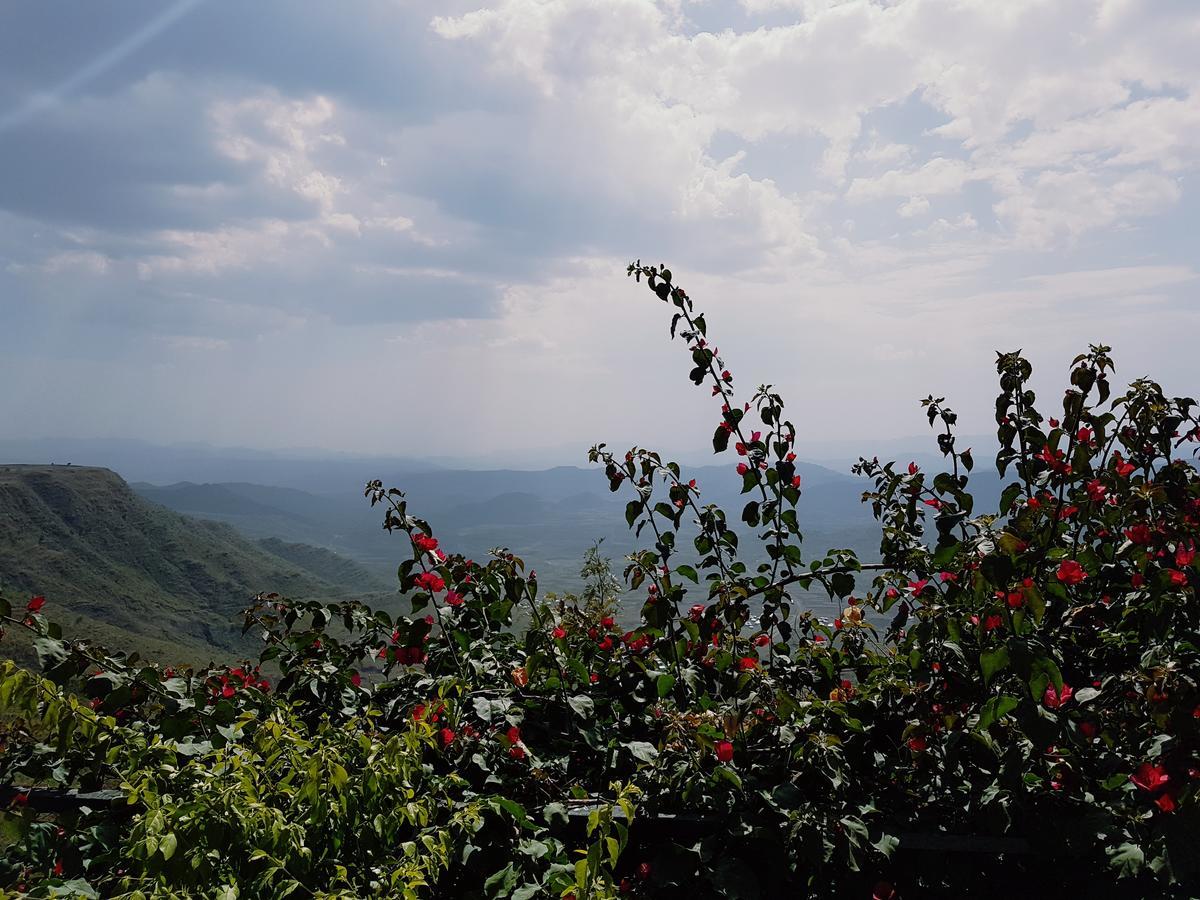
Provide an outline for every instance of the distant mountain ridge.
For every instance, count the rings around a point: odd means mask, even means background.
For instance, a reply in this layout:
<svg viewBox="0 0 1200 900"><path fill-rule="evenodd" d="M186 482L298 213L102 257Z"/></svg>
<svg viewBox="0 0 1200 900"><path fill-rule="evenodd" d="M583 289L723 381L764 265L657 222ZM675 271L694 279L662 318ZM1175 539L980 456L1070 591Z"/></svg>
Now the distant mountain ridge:
<svg viewBox="0 0 1200 900"><path fill-rule="evenodd" d="M13 599L32 594L44 594L57 620L72 632L128 646L154 648L161 659L163 647L179 650L193 658L234 648L242 644L237 615L255 593L272 591L298 598L336 598L385 590L387 584L355 563L323 549L279 542L255 543L228 525L184 516L144 499L108 469L76 466L0 465L0 584Z"/></svg>

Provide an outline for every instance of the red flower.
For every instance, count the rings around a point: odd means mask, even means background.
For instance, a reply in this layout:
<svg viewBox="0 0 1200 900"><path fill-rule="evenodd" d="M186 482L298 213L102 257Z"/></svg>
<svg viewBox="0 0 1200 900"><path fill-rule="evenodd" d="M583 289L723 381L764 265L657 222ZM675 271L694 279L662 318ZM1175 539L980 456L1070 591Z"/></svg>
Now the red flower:
<svg viewBox="0 0 1200 900"><path fill-rule="evenodd" d="M915 475L919 472L919 468L914 460L908 464L907 470L909 475Z"/></svg>
<svg viewBox="0 0 1200 900"><path fill-rule="evenodd" d="M508 752L510 757L515 760L519 760L524 759L525 755L526 755L525 750L520 744L511 746Z"/></svg>
<svg viewBox="0 0 1200 900"><path fill-rule="evenodd" d="M1176 586L1182 586L1187 584L1188 580L1186 573L1175 570L1168 570L1171 583Z"/></svg>
<svg viewBox="0 0 1200 900"><path fill-rule="evenodd" d="M1086 427L1081 427L1077 433L1077 441L1084 444L1090 443L1092 436L1092 430Z"/></svg>
<svg viewBox="0 0 1200 900"><path fill-rule="evenodd" d="M1152 539L1152 533L1147 525L1143 524L1137 524L1124 530L1125 536L1133 543L1139 545L1148 545Z"/></svg>
<svg viewBox="0 0 1200 900"><path fill-rule="evenodd" d="M445 582L440 576L432 572L422 572L416 577L414 585L434 593L439 592L445 588Z"/></svg>
<svg viewBox="0 0 1200 900"><path fill-rule="evenodd" d="M611 616L606 616L601 619L601 625L605 628L612 628L615 622L614 618Z"/></svg>
<svg viewBox="0 0 1200 900"><path fill-rule="evenodd" d="M747 449L745 444L741 442L737 442L735 445L735 449L738 455L743 456L747 456Z"/></svg>
<svg viewBox="0 0 1200 900"><path fill-rule="evenodd" d="M1054 685L1048 685L1044 694L1043 700L1046 707L1052 709L1058 709L1071 698L1073 694L1073 690L1068 684L1063 683L1061 692L1055 690Z"/></svg>
<svg viewBox="0 0 1200 900"><path fill-rule="evenodd" d="M1185 547L1181 545L1176 549L1175 560L1177 566L1182 569L1191 565L1196 555L1196 549L1192 546Z"/></svg>
<svg viewBox="0 0 1200 900"><path fill-rule="evenodd" d="M221 690L221 696L227 699L233 697L235 693L235 687L231 684L225 684Z"/></svg>
<svg viewBox="0 0 1200 900"><path fill-rule="evenodd" d="M27 610L29 613L36 614L42 609L46 602L44 596L39 595L31 598L27 605Z"/></svg>
<svg viewBox="0 0 1200 900"><path fill-rule="evenodd" d="M1131 586L1135 588L1141 588L1145 582L1144 576L1140 573L1134 573L1131 577Z"/></svg>
<svg viewBox="0 0 1200 900"><path fill-rule="evenodd" d="M464 600L462 595L453 591L448 591L445 598L447 604L452 607L457 607L461 606Z"/></svg>
<svg viewBox="0 0 1200 900"><path fill-rule="evenodd" d="M766 646L770 644L771 640L770 636L765 633L756 637L754 641L756 646Z"/></svg>
<svg viewBox="0 0 1200 900"><path fill-rule="evenodd" d="M689 618L695 622L699 622L703 616L705 609L704 605L696 604L691 607L689 611Z"/></svg>
<svg viewBox="0 0 1200 900"><path fill-rule="evenodd" d="M1134 773L1130 775L1130 781L1143 790L1153 792L1163 787L1171 780L1162 764L1154 765L1147 761L1142 763Z"/></svg>
<svg viewBox="0 0 1200 900"><path fill-rule="evenodd" d="M942 571L939 575L940 580L944 583L957 583L959 579L958 575L954 573L946 571Z"/></svg>
<svg viewBox="0 0 1200 900"><path fill-rule="evenodd" d="M64 867L61 859L56 861L52 871L53 876L58 877L62 875L64 870Z"/></svg>
<svg viewBox="0 0 1200 900"><path fill-rule="evenodd" d="M1058 518L1061 520L1069 518L1078 512L1078 506L1071 505L1063 508L1059 511Z"/></svg>
<svg viewBox="0 0 1200 900"><path fill-rule="evenodd" d="M439 734L444 748L447 747L454 741L456 736L454 731L450 727L445 727L440 730Z"/></svg>
<svg viewBox="0 0 1200 900"><path fill-rule="evenodd" d="M892 885L885 881L880 881L874 886L872 894L871 900L899 900L899 896Z"/></svg>
<svg viewBox="0 0 1200 900"><path fill-rule="evenodd" d="M1136 466L1123 460L1121 453L1114 453L1114 468L1118 476L1123 478L1127 477L1136 470Z"/></svg>
<svg viewBox="0 0 1200 900"><path fill-rule="evenodd" d="M417 533L412 536L412 540L415 546L424 551L432 551L438 549L438 540L431 536L421 533Z"/></svg>
<svg viewBox="0 0 1200 900"><path fill-rule="evenodd" d="M1056 573L1057 580L1065 584L1076 585L1082 582L1088 575L1076 560L1064 560L1060 565Z"/></svg>
<svg viewBox="0 0 1200 900"><path fill-rule="evenodd" d="M721 378L724 382L729 383L732 381L732 374L727 370L722 372Z"/></svg>
<svg viewBox="0 0 1200 900"><path fill-rule="evenodd" d="M1085 721L1079 724L1079 732L1088 740L1092 740L1097 736L1099 729L1097 724L1092 721Z"/></svg>
<svg viewBox="0 0 1200 900"><path fill-rule="evenodd" d="M352 672L350 679L351 684L356 688L361 686L362 680L361 675L357 672Z"/></svg>
<svg viewBox="0 0 1200 900"><path fill-rule="evenodd" d="M797 475L792 478L792 488L799 489L801 485L801 476Z"/></svg>
<svg viewBox="0 0 1200 900"><path fill-rule="evenodd" d="M717 741L714 748L716 755L719 761L723 763L730 763L733 759L734 751L733 744L727 740Z"/></svg>
<svg viewBox="0 0 1200 900"><path fill-rule="evenodd" d="M759 662L758 658L755 656L744 656L739 661L739 670L746 671L756 668Z"/></svg>
<svg viewBox="0 0 1200 900"><path fill-rule="evenodd" d="M743 463L739 463L736 468L737 474L744 476L749 470L748 464Z"/></svg>
<svg viewBox="0 0 1200 900"><path fill-rule="evenodd" d="M927 747L927 742L925 737L921 735L915 735L907 740L907 747L913 752L917 753L925 751Z"/></svg>
<svg viewBox="0 0 1200 900"><path fill-rule="evenodd" d="M1090 500L1096 503L1102 502L1106 495L1107 489L1098 479L1094 479L1086 484L1086 490Z"/></svg>
<svg viewBox="0 0 1200 900"><path fill-rule="evenodd" d="M1167 791L1155 798L1154 802L1159 809L1165 813L1170 813L1174 811L1176 807L1176 803L1170 791Z"/></svg>
<svg viewBox="0 0 1200 900"><path fill-rule="evenodd" d="M923 503L928 506L937 510L941 509L943 504L940 499L936 498L932 498L924 500Z"/></svg>
<svg viewBox="0 0 1200 900"><path fill-rule="evenodd" d="M1010 592L1007 596L1007 605L1011 608L1015 609L1024 605L1025 598L1022 592Z"/></svg>
<svg viewBox="0 0 1200 900"><path fill-rule="evenodd" d="M992 614L987 617L983 625L983 630L985 633L1003 627L1003 620L1001 616L997 614Z"/></svg>
<svg viewBox="0 0 1200 900"><path fill-rule="evenodd" d="M565 629L560 626L556 626L553 631L553 635L556 640L560 640L565 638L566 634Z"/></svg>
<svg viewBox="0 0 1200 900"><path fill-rule="evenodd" d="M521 740L520 730L518 726L512 726L506 731L506 736L510 743L514 744L520 742Z"/></svg>
<svg viewBox="0 0 1200 900"><path fill-rule="evenodd" d="M921 579L919 580L909 582L908 586L916 596L921 594L929 584L929 579Z"/></svg>
<svg viewBox="0 0 1200 900"><path fill-rule="evenodd" d="M643 880L647 880L650 878L652 870L650 862L643 862L638 865L637 870L638 877Z"/></svg>

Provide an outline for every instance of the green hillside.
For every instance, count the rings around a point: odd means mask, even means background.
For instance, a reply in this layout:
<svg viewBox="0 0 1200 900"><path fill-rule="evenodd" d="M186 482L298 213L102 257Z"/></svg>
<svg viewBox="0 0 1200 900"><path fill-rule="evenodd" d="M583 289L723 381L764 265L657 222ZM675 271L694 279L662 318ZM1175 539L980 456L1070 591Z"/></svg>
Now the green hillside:
<svg viewBox="0 0 1200 900"><path fill-rule="evenodd" d="M365 594L382 586L359 566L328 551L279 542L254 543L224 524L191 519L142 499L113 471L92 467L0 465L0 584L14 601L31 594L44 594L57 619L76 634L143 650L162 660L171 656L190 660L228 655L242 645L237 615L255 593L273 591L295 598L332 598ZM15 652L6 641L6 655Z"/></svg>

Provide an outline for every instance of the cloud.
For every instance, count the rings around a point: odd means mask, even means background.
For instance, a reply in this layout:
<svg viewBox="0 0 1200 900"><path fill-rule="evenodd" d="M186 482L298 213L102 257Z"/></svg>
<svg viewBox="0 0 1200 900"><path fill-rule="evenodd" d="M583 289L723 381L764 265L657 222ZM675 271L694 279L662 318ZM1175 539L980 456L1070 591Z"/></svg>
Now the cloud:
<svg viewBox="0 0 1200 900"><path fill-rule="evenodd" d="M1108 329L1130 344L1135 364L1161 362L1148 335L1168 322L1186 327L1195 285L1184 235L1195 228L1200 147L1200 13L1183 0L730 0L702 2L639 0L369 0L351 13L320 3L193 4L171 19L160 4L136 0L113 11L49 1L0 11L0 310L19 351L0 361L0 375L55 359L47 409L24 397L0 402L0 413L65 428L100 390L129 390L140 399L122 423L192 437L270 423L269 440L311 444L303 429L332 434L334 444L410 442L414 449L457 446L460 415L431 409L420 435L374 418L367 400L330 407L369 384L435 378L443 397L481 398L482 443L518 445L503 398L525 397L537 436L554 445L620 425L626 403L676 375L653 313L620 278L623 262L639 256L665 260L712 298L728 344L765 379L788 384L830 428L870 430L848 409L867 409L879 429L908 433L908 401L956 366L980 366L981 376L954 381L986 406L988 355L996 346L1027 345L1050 357L1079 350L1075 331ZM709 429L704 404L688 399L678 409ZM657 434L669 430L651 410L631 422ZM191 398L192 415L170 406L170 387ZM153 369L155 391L135 388ZM216 373L212 359L240 362Z"/></svg>

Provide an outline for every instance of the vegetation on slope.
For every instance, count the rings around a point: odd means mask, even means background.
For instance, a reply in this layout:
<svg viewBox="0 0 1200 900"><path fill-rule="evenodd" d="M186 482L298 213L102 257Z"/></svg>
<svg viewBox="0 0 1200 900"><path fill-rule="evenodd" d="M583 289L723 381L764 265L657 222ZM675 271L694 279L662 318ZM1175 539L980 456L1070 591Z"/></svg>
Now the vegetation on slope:
<svg viewBox="0 0 1200 900"><path fill-rule="evenodd" d="M41 594L52 599L63 623L76 631L162 656L174 646L189 660L242 646L237 613L259 592L278 591L308 598L332 598L379 588L360 568L325 551L283 544L257 545L223 524L191 519L143 500L111 470L89 467L0 465L0 583L11 593Z"/></svg>

